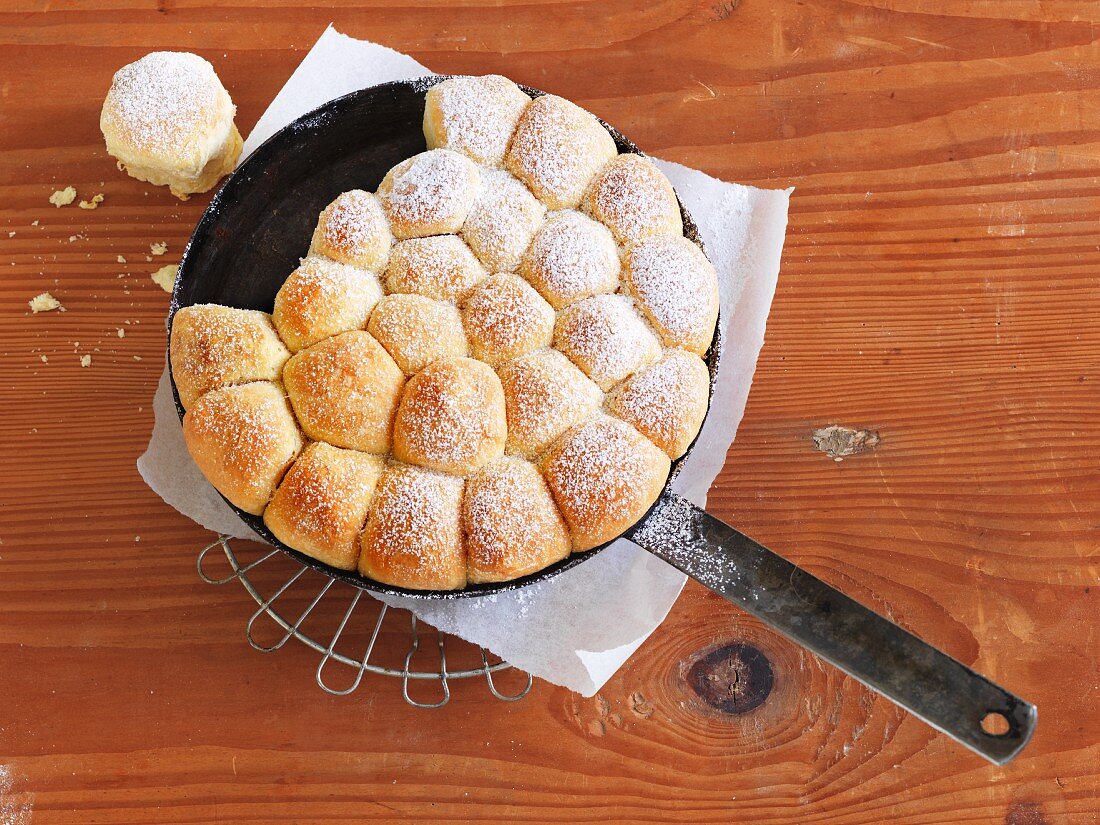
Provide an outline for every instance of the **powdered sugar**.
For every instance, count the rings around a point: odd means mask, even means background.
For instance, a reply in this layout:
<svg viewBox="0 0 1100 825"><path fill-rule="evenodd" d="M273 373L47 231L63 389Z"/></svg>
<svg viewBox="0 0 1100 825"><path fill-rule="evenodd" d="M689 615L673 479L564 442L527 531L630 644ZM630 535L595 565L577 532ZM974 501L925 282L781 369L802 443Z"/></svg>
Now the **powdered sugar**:
<svg viewBox="0 0 1100 825"><path fill-rule="evenodd" d="M439 358L466 355L468 351L461 317L457 308L452 304L434 300L418 295L393 294L385 297L376 305L368 323L368 329L386 349L406 375L415 374Z"/></svg>
<svg viewBox="0 0 1100 825"><path fill-rule="evenodd" d="M697 353L704 353L711 340L718 313L717 273L698 246L682 236L665 236L648 239L630 248L626 258L626 279L628 287L645 310L668 346L681 346Z"/></svg>
<svg viewBox="0 0 1100 825"><path fill-rule="evenodd" d="M551 214L531 243L518 270L557 310L579 300L593 295L615 292L619 284L620 263L618 251L614 238L608 229L590 218L576 211L568 210Z"/></svg>
<svg viewBox="0 0 1100 825"><path fill-rule="evenodd" d="M544 349L516 359L501 369L500 374L505 396L508 429L507 452L531 458L537 458L566 430L586 419L598 410L603 399L603 391L557 350Z"/></svg>
<svg viewBox="0 0 1100 825"><path fill-rule="evenodd" d="M390 223L394 236L402 239L459 231L467 216L478 191L480 176L477 165L462 155L442 148L424 152L397 165L388 173L379 188L378 195Z"/></svg>
<svg viewBox="0 0 1100 825"><path fill-rule="evenodd" d="M438 235L401 241L393 247L385 275L386 289L388 293L409 293L446 301L460 300L488 274L461 238L455 235Z"/></svg>
<svg viewBox="0 0 1100 825"><path fill-rule="evenodd" d="M183 407L188 408L205 392L227 384L277 379L290 354L278 337L267 313L206 304L181 308L173 318L171 356L173 372Z"/></svg>
<svg viewBox="0 0 1100 825"><path fill-rule="evenodd" d="M622 243L637 242L648 236L662 234L682 235L683 229L679 205L671 184L652 161L638 154L620 154L599 172L585 198L585 210L609 227Z"/></svg>
<svg viewBox="0 0 1100 825"><path fill-rule="evenodd" d="M624 295L599 295L576 303L561 312L555 329L554 346L566 355L605 391L656 359L661 351L659 342L635 309L633 300Z"/></svg>
<svg viewBox="0 0 1100 825"><path fill-rule="evenodd" d="M197 461L221 492L244 508L256 512L269 500L279 479L302 445L294 418L280 389L271 382L255 382L214 390L204 395L188 414L184 424L190 435L189 444Z"/></svg>
<svg viewBox="0 0 1100 825"><path fill-rule="evenodd" d="M314 255L303 260L298 268L286 280L276 296L273 314L273 320L277 330L292 351L297 351L329 336L365 326L371 310L382 297L382 289L376 276L361 269Z"/></svg>
<svg viewBox="0 0 1100 825"><path fill-rule="evenodd" d="M366 527L363 545L364 559L360 566L388 572L405 572L436 580L445 580L454 574L456 568L462 569L460 585L464 580L465 559L462 546L461 505L464 483L463 479L405 464L395 464L386 469L379 482ZM413 583L413 586L433 586L433 581Z"/></svg>
<svg viewBox="0 0 1100 825"><path fill-rule="evenodd" d="M535 466L521 459L506 457L490 463L468 479L465 492L463 520L466 536L471 581L494 581L512 578L532 572L568 555L570 547L567 531L548 488Z"/></svg>
<svg viewBox="0 0 1100 825"><path fill-rule="evenodd" d="M588 547L598 543L609 530L613 536L629 520L639 518L652 501L651 491L664 481L668 465L667 459L626 423L601 415L568 432L551 453L545 468L546 478L563 513L575 532Z"/></svg>
<svg viewBox="0 0 1100 825"><path fill-rule="evenodd" d="M576 207L586 188L598 170L618 153L614 141L594 116L569 101L553 95L546 95L533 100L520 119L506 158L507 168L527 185L548 207L555 209Z"/></svg>
<svg viewBox="0 0 1100 825"><path fill-rule="evenodd" d="M457 358L437 361L409 380L394 424L394 454L399 460L437 470L462 474L470 472L503 452L506 430L505 404L500 379L487 365L470 359Z"/></svg>
<svg viewBox="0 0 1100 825"><path fill-rule="evenodd" d="M499 164L503 158L520 116L529 103L529 98L511 81L497 74L477 77L457 77L446 80L429 90L426 97L425 131L430 147L443 147L464 153L478 163Z"/></svg>
<svg viewBox="0 0 1100 825"><path fill-rule="evenodd" d="M310 251L344 263L357 265L378 272L386 264L392 239L388 221L376 197L362 190L351 190L340 195L321 213L312 241Z"/></svg>
<svg viewBox="0 0 1100 825"><path fill-rule="evenodd" d="M105 125L121 134L139 151L155 155L167 161L177 162L180 155L187 156L193 149L193 144L216 126L223 109L220 98L224 96L231 120L232 113L227 95L210 63L197 55L180 52L153 52L116 72L104 106L103 117Z"/></svg>
<svg viewBox="0 0 1100 825"><path fill-rule="evenodd" d="M472 250L491 272L510 272L515 270L529 244L543 221L546 209L527 189L524 185L509 173L499 170L483 170L482 175L482 189L463 226L462 235Z"/></svg>
<svg viewBox="0 0 1100 825"><path fill-rule="evenodd" d="M626 381L610 400L609 408L612 413L626 420L673 458L681 455L700 428L706 410L709 375L700 357L682 350L668 350L662 359Z"/></svg>
<svg viewBox="0 0 1100 825"><path fill-rule="evenodd" d="M308 536L314 541L330 545L351 543L356 539L365 521L375 485L383 467L381 458L356 451L338 448L322 442L314 442L308 445L288 472L276 493L267 515L277 508L280 512L280 521L291 521L295 532ZM334 548L351 550L351 562L358 553L353 548Z"/></svg>
<svg viewBox="0 0 1100 825"><path fill-rule="evenodd" d="M397 366L381 346L369 333L357 330L330 337L294 356L284 369L283 378L295 412L308 436L342 447L380 454L388 454L391 444L391 429L404 378Z"/></svg>
<svg viewBox="0 0 1100 825"><path fill-rule="evenodd" d="M554 332L555 316L553 309L531 286L516 275L494 275L481 283L473 292L461 311L472 355L492 365L496 365L526 353L549 345Z"/></svg>

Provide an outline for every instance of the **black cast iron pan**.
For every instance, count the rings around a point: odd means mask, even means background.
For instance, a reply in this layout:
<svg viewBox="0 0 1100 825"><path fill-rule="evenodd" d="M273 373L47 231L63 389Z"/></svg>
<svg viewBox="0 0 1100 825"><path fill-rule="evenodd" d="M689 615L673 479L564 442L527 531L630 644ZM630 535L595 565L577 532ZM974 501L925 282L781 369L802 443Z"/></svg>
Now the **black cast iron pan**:
<svg viewBox="0 0 1100 825"><path fill-rule="evenodd" d="M671 492L671 484L690 451L673 465L663 495L625 536L991 761L1002 764L1013 758L1027 742L1035 726L1035 708ZM212 303L271 312L277 290L305 253L319 212L340 193L354 187L373 191L392 165L426 148L422 130L424 95L442 77L387 83L338 98L299 118L258 147L215 195L184 250L170 306L169 324L180 306ZM457 599L505 591L543 581L592 557L607 545L568 558L525 578L497 584L472 585L461 591L410 591L331 568L280 543L259 518L233 507L242 520L265 539L304 564L365 590L425 599ZM722 342L717 329L706 359L714 383ZM639 152L638 147L605 123L622 152ZM1007 732L988 734L981 724L991 713ZM682 207L686 236L700 243L695 223ZM180 417L184 412L173 380L172 387Z"/></svg>

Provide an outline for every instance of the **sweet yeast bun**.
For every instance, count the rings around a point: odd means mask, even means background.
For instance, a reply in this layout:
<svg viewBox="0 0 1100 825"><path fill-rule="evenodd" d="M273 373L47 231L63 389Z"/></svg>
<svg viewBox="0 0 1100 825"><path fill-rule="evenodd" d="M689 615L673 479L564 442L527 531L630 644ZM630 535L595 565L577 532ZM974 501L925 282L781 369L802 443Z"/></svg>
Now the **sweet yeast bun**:
<svg viewBox="0 0 1100 825"><path fill-rule="evenodd" d="M185 410L191 408L203 394L213 389L233 384L264 380L277 380L290 354L277 334L270 317L265 313L210 304L201 304L181 308L173 315L170 345L171 368L181 403Z"/></svg>
<svg viewBox="0 0 1100 825"><path fill-rule="evenodd" d="M543 222L547 208L519 181L506 171L489 169L482 172L482 188L463 226L462 236L486 268L494 272L510 272L515 270L535 234Z"/></svg>
<svg viewBox="0 0 1100 825"><path fill-rule="evenodd" d="M550 214L526 251L517 271L557 310L584 298L615 292L619 286L620 262L618 248L610 229L581 213L570 209Z"/></svg>
<svg viewBox="0 0 1100 825"><path fill-rule="evenodd" d="M657 359L661 352L660 343L636 310L631 298L621 295L598 295L571 305L559 314L554 335L554 346L568 357L605 391Z"/></svg>
<svg viewBox="0 0 1100 825"><path fill-rule="evenodd" d="M372 309L382 296L382 288L376 276L362 269L312 254L301 261L299 267L292 272L277 293L272 317L275 327L291 352L297 352L329 336L364 327Z"/></svg>
<svg viewBox="0 0 1100 825"><path fill-rule="evenodd" d="M262 513L283 475L303 447L303 440L281 388L273 382L262 381L214 389L204 395L184 416L183 433L189 452L203 474L223 496L242 510L255 515Z"/></svg>
<svg viewBox="0 0 1100 825"><path fill-rule="evenodd" d="M506 581L535 572L569 555L571 546L568 530L542 477L533 464L520 458L502 457L484 466L469 477L466 484L463 511L467 557L467 578L470 583Z"/></svg>
<svg viewBox="0 0 1100 825"><path fill-rule="evenodd" d="M705 354L711 343L719 309L718 281L714 267L695 243L682 236L660 236L647 239L627 249L624 266L624 280L626 288L635 298L666 346L682 348L699 355Z"/></svg>
<svg viewBox="0 0 1100 825"><path fill-rule="evenodd" d="M633 376L616 389L608 399L608 412L625 420L674 459L683 455L699 431L707 411L710 377L706 366L699 356L680 349L667 350L659 361Z"/></svg>
<svg viewBox="0 0 1100 825"><path fill-rule="evenodd" d="M341 194L321 212L311 241L310 254L323 256L342 263L356 266L379 274L387 263L393 239L386 216L374 194L361 190L351 190Z"/></svg>
<svg viewBox="0 0 1100 825"><path fill-rule="evenodd" d="M388 466L380 478L362 536L359 570L363 575L382 583L415 589L446 590L460 589L466 585L466 561L462 525L463 479L411 465L396 463Z"/></svg>
<svg viewBox="0 0 1100 825"><path fill-rule="evenodd" d="M504 397L500 379L487 364L468 358L449 358L436 361L409 379L394 422L393 455L399 461L464 476L503 453L506 437L506 418Z"/></svg>
<svg viewBox="0 0 1100 825"><path fill-rule="evenodd" d="M455 235L437 235L398 242L393 248L385 273L386 293L418 294L428 298L444 301L459 301L488 274L463 240Z"/></svg>
<svg viewBox="0 0 1100 825"><path fill-rule="evenodd" d="M426 95L423 128L428 147L450 149L465 154L479 164L500 165L520 116L531 100L513 81L498 75L474 76L451 77L429 89Z"/></svg>
<svg viewBox="0 0 1100 825"><path fill-rule="evenodd" d="M398 164L389 171L378 188L378 196L395 237L401 239L459 232L479 192L481 174L477 166L466 156L444 149L434 149L418 154Z"/></svg>
<svg viewBox="0 0 1100 825"><path fill-rule="evenodd" d="M360 550L359 537L366 520L377 482L385 465L382 457L336 447L322 442L311 442L304 450L284 477L263 514L264 522L274 535L286 544L322 562L342 570L355 570Z"/></svg>
<svg viewBox="0 0 1100 825"><path fill-rule="evenodd" d="M542 464L543 473L571 533L574 550L580 551L593 548L618 536L639 520L658 497L666 482L670 468L669 457L626 423L611 417L599 415L571 429L553 446Z"/></svg>
<svg viewBox="0 0 1100 825"><path fill-rule="evenodd" d="M505 166L551 209L574 208L579 204L586 189L598 170L617 155L617 148L611 136L593 115L568 100L552 95L545 95L534 99L521 116L505 159Z"/></svg>
<svg viewBox="0 0 1100 825"><path fill-rule="evenodd" d="M493 366L504 363L511 359L549 345L553 337L555 321L554 309L526 282L514 274L499 274L487 278L473 290L462 308L462 318L472 356Z"/></svg>
<svg viewBox="0 0 1100 825"><path fill-rule="evenodd" d="M624 244L634 243L654 235L683 235L683 226L679 203L672 185L651 159L637 154L625 153L619 155L606 165L596 176L585 195L583 206L586 212L610 228L617 240Z"/></svg>
<svg viewBox="0 0 1100 825"><path fill-rule="evenodd" d="M235 106L210 63L197 55L183 52L154 52L122 68L115 74L101 110L100 125L109 154L117 159L119 167L133 177L158 185L168 185L174 195L185 200L190 194L209 190L223 176L232 170L241 152L242 139L234 123Z"/></svg>
<svg viewBox="0 0 1100 825"><path fill-rule="evenodd" d="M543 349L515 359L503 366L499 372L505 399L507 422L506 449L508 453L534 459L542 455L554 440L570 428L592 416L601 406L603 394L599 387L561 353L552 349Z"/></svg>
<svg viewBox="0 0 1100 825"><path fill-rule="evenodd" d="M459 310L452 304L434 300L420 295L392 294L382 298L376 306L368 323L368 329L386 349L406 375L415 374L439 358L466 356L469 351Z"/></svg>
<svg viewBox="0 0 1100 825"><path fill-rule="evenodd" d="M312 439L351 449L384 455L390 451L392 423L404 383L404 375L383 347L366 331L354 330L325 339L293 356L284 367L283 378L294 411L305 433Z"/></svg>

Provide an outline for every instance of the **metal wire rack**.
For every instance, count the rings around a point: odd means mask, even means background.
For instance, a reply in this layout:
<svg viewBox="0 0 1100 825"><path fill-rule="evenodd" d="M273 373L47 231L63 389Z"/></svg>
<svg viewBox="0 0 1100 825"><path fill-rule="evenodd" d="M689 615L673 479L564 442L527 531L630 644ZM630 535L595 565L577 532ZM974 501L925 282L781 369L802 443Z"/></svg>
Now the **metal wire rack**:
<svg viewBox="0 0 1100 825"><path fill-rule="evenodd" d="M461 642L436 630L438 657L436 667L412 667L421 646L421 627L426 627L410 612L388 606L372 598L362 599L364 591L295 562L276 548L262 548L256 558L243 562L231 544L231 537L222 535L201 550L197 560L197 573L207 584L222 585L237 579L259 607L247 620L246 633L249 644L260 652L275 652L293 637L322 655L314 676L320 688L333 695L345 696L359 688L365 673L401 679L402 695L407 704L422 708L438 708L447 704L451 697L450 680L483 677L492 696L503 701L518 701L527 695L532 686L532 676L526 673L526 684L519 692L511 695L500 692L493 675L512 667L502 660L492 662L485 648L475 646L482 666L450 670L447 661L447 638ZM370 661L380 634L389 617L391 626L402 621L401 613L409 616L409 643L402 667L387 666ZM317 618L324 611L317 608L324 602L340 598L342 590L348 597L348 604L334 631L321 634L315 630L305 631L304 626L311 617ZM320 587L294 619L287 618L275 605L280 598L289 603L288 591L306 586L310 578L319 579ZM353 657L337 649L342 640L354 634L345 631L357 626L370 629L362 656ZM218 578L210 577L204 567L208 554L220 546L231 569L230 575ZM416 681L438 681L442 696L436 701L421 701L410 695L410 683ZM259 567L277 557L292 565L290 573L264 577L280 583L276 585L258 582ZM283 633L273 643L261 644L253 635L261 615L270 618ZM353 671L351 684L337 689L326 680L326 672L335 663ZM265 589L272 595L264 596Z"/></svg>

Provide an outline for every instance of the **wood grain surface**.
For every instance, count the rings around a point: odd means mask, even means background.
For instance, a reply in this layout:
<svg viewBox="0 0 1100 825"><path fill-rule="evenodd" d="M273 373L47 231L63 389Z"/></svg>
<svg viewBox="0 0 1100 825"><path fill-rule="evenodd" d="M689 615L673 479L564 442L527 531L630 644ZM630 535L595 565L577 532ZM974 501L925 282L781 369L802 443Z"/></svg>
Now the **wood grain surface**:
<svg viewBox="0 0 1100 825"><path fill-rule="evenodd" d="M1097 544L1100 533L1100 224L1100 4L1086 0L667 0L663 2L333 2L306 8L297 0L1 0L0 14L0 382L0 823L431 822L1092 823L1100 816ZM236 101L245 133L330 19L342 30L402 50L439 72L499 73L573 99L619 126L646 150L729 179L767 187L796 186L780 282L746 417L711 497L711 510L1039 705L1039 733L1016 763L994 768L693 584L664 625L593 700L541 683L514 705L492 700L483 682L454 683L450 706L435 712L406 707L396 682L370 677L348 698L326 696L312 681L319 655L296 643L268 656L250 650L242 632L255 604L239 586L210 587L195 577L194 556L210 536L162 503L142 482L133 465L151 432L150 400L163 365L165 296L148 274L177 258L207 198L186 202L117 173L97 131L100 102L115 69L153 49L193 50L211 59ZM106 195L96 211L50 205L49 194L72 183L82 198ZM843 461L844 437L812 437L830 424L868 432ZM725 702L760 681L763 658L773 682L762 702ZM48 289L67 311L30 314L27 299ZM406 645L396 630L379 641L381 655L399 662ZM164 258L146 257L152 242L168 243ZM741 644L763 655L735 657Z"/></svg>

